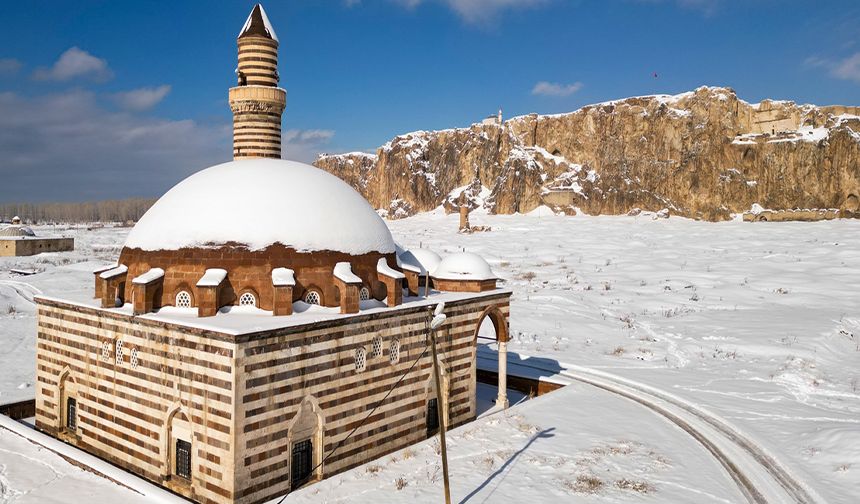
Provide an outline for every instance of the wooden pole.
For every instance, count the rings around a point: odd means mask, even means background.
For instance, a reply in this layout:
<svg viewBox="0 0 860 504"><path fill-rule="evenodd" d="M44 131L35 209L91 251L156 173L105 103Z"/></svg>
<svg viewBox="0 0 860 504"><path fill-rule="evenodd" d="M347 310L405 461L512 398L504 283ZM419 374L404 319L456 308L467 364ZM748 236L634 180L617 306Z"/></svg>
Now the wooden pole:
<svg viewBox="0 0 860 504"><path fill-rule="evenodd" d="M448 463L446 445L446 428L444 411L443 394L438 366L435 331L430 328L430 335L434 374L437 396L437 412L440 429L441 452L443 468L443 475L445 498L446 504L451 504L449 481Z"/></svg>

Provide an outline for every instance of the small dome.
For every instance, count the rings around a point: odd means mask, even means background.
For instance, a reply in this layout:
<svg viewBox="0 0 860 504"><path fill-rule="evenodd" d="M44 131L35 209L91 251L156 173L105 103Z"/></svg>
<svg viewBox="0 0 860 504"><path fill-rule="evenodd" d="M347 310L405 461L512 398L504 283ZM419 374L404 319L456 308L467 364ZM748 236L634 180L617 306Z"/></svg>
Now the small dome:
<svg viewBox="0 0 860 504"><path fill-rule="evenodd" d="M304 252L327 250L355 255L373 252L394 253L395 245L387 225L362 196L342 180L318 168L298 162L272 159L247 159L221 164L195 173L172 188L147 211L128 235L125 247L153 251L241 244L252 250L260 250L276 243Z"/></svg>
<svg viewBox="0 0 860 504"><path fill-rule="evenodd" d="M26 226L11 225L4 227L0 228L0 236L7 237L18 237L27 236L31 237L36 236L34 232L31 228Z"/></svg>
<svg viewBox="0 0 860 504"><path fill-rule="evenodd" d="M433 278L448 280L489 280L497 278L486 261L480 256L476 254L463 252L446 256L432 273Z"/></svg>
<svg viewBox="0 0 860 504"><path fill-rule="evenodd" d="M421 275L425 275L435 270L441 262L441 257L435 252L431 250L422 248L406 250L398 248L397 253L398 264L404 269L414 271Z"/></svg>

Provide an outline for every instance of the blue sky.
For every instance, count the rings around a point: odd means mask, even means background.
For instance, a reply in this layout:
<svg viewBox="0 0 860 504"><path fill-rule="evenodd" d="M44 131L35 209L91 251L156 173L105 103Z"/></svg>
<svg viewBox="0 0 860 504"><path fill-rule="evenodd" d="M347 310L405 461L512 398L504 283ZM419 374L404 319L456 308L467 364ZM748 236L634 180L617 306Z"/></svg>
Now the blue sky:
<svg viewBox="0 0 860 504"><path fill-rule="evenodd" d="M532 112L551 113L571 111L585 104L634 95L683 92L704 84L732 86L742 98L752 102L768 97L820 104L860 104L860 1L605 0L294 0L263 3L280 39L280 73L289 98L284 116L285 156L310 162L317 152L371 150L400 132L469 125L502 107L506 117ZM0 201L79 200L157 195L187 175L231 156L227 88L235 84L236 37L254 2L244 1L120 2L102 1L6 2L0 24L0 153L0 181Z"/></svg>

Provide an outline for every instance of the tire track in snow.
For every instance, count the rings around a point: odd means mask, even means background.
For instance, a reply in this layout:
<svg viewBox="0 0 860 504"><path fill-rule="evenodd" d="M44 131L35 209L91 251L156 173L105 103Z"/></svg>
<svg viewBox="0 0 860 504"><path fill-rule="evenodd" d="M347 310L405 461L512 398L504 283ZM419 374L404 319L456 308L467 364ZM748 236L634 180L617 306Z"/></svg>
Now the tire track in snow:
<svg viewBox="0 0 860 504"><path fill-rule="evenodd" d="M817 504L825 502L815 492L795 478L787 469L761 447L723 420L697 406L678 397L647 385L604 372L578 366L561 364L564 370L556 375L593 386L636 402L671 421L702 445L724 468L746 498L752 504L794 502L800 504ZM510 367L521 366L543 371L552 371L533 365L519 362Z"/></svg>

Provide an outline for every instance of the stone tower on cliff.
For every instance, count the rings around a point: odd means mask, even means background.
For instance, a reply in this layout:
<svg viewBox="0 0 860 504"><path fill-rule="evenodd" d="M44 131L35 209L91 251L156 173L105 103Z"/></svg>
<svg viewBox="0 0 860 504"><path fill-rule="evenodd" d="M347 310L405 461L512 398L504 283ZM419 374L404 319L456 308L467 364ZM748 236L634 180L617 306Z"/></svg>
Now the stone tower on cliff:
<svg viewBox="0 0 860 504"><path fill-rule="evenodd" d="M247 158L281 158L281 116L286 104L286 91L278 86L279 78L277 63L279 41L262 6L258 3L252 10L237 39L238 49L237 86L229 89L229 101L233 116L233 155L236 160Z"/></svg>

